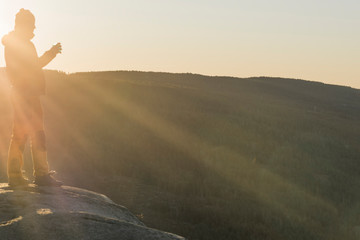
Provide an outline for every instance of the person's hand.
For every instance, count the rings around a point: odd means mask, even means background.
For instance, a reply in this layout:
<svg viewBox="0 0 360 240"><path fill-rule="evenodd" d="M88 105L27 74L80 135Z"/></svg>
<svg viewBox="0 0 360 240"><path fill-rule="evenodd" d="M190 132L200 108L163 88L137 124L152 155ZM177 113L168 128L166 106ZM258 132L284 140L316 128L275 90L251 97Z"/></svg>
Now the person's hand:
<svg viewBox="0 0 360 240"><path fill-rule="evenodd" d="M52 54L57 55L57 54L62 52L62 48L61 43L56 43L58 44L53 45L51 49L49 50Z"/></svg>

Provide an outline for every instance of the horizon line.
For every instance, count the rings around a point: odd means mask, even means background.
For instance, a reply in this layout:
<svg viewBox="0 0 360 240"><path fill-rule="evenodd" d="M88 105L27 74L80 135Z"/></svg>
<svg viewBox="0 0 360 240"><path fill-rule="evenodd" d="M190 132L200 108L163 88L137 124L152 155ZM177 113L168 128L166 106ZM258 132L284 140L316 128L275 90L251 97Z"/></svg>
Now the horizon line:
<svg viewBox="0 0 360 240"><path fill-rule="evenodd" d="M45 71L54 71L66 74L67 75L75 74L88 73L95 73L116 72L132 72L145 73L176 74L180 75L183 74L188 74L202 76L204 77L223 78L248 79L264 78L275 79L280 79L293 80L309 82L314 83L319 83L325 85L336 86L341 87L352 88L350 89L360 90L360 88L358 88L346 85L342 85L331 83L326 83L321 81L311 80L299 78L288 77L274 76L256 76L244 77L225 75L208 75L199 73L185 72L170 72L162 71L140 70L91 70L87 71L69 72L57 69L42 69ZM5 70L6 68L5 66L1 66L0 70Z"/></svg>

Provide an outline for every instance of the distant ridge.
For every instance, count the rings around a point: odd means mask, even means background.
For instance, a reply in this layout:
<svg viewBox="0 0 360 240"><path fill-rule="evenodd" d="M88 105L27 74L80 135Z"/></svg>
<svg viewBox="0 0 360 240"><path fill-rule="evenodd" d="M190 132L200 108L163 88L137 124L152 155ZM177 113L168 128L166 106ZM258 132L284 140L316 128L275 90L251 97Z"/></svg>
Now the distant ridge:
<svg viewBox="0 0 360 240"><path fill-rule="evenodd" d="M69 73L69 75L76 74L113 74L117 73L120 74L130 73L139 74L158 74L166 76L175 75L179 75L184 76L189 75L203 77L215 78L224 79L258 79L279 80L283 80L302 81L310 83L315 83L334 86L344 87L348 88L352 88L354 87L342 85L326 83L317 81L303 79L297 78L277 77L271 76L262 76L244 77L246 78L230 76L222 75L207 75L196 73L179 73L167 72L149 71L127 70L110 70L108 71L93 71L77 72Z"/></svg>
<svg viewBox="0 0 360 240"><path fill-rule="evenodd" d="M334 86L349 88L357 89L350 86L341 85L337 84L331 84L317 81L295 78L278 77L268 76L256 76L243 78L239 77L228 76L218 75L207 75L196 73L179 73L165 72L149 71L127 70L116 70L96 71L92 71L76 72L66 73L60 70L54 70L46 69L45 72L54 72L63 73L68 75L81 74L116 74L114 73L123 74L127 73L144 74L156 74L169 75L179 75L183 76L186 75L190 75L202 77L216 78L225 79L255 79L253 80L262 79L275 80L298 81L303 81L309 83L314 83L327 85ZM5 67L0 67L0 73L5 71Z"/></svg>

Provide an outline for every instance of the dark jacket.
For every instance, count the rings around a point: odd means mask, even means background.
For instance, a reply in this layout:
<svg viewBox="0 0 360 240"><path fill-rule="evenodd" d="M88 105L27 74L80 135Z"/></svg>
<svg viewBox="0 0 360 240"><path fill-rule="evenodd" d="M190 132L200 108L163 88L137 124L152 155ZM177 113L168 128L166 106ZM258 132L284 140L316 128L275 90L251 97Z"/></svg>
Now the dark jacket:
<svg viewBox="0 0 360 240"><path fill-rule="evenodd" d="M42 68L48 64L56 55L50 51L45 52L43 56L39 57L38 56L35 46L30 39L26 39L22 37L14 31L6 35L2 39L2 43L5 47L6 72L14 90L23 95L38 96L45 94L45 79Z"/></svg>

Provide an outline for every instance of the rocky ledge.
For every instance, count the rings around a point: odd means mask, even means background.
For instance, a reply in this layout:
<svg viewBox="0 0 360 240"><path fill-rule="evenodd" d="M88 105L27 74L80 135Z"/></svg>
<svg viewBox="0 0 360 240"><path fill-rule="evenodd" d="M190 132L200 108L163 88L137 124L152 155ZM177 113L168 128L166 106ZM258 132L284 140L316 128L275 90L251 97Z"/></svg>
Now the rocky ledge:
<svg viewBox="0 0 360 240"><path fill-rule="evenodd" d="M0 240L24 239L28 240L51 239L71 240L76 239L85 239L92 240L99 239L144 240L179 240L184 238L173 234L153 229L147 227L124 207L116 204L107 197L101 194L74 187L64 186L59 188L41 187L37 187L34 185L18 188L11 188L6 184L0 182Z"/></svg>

